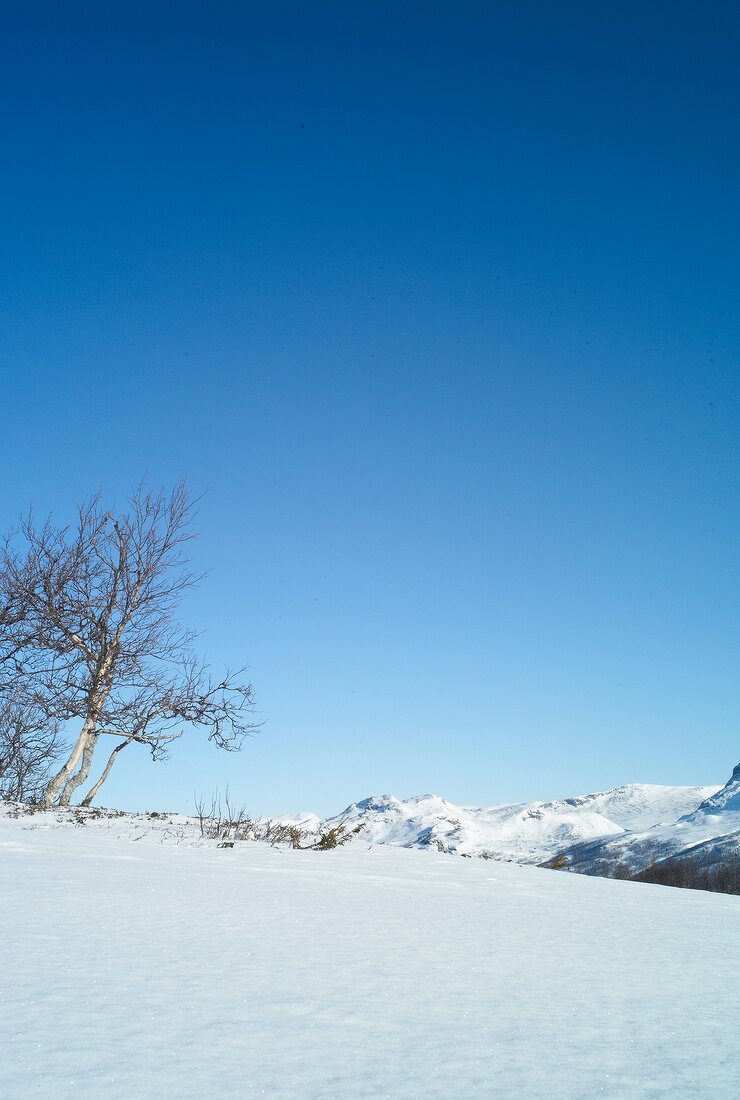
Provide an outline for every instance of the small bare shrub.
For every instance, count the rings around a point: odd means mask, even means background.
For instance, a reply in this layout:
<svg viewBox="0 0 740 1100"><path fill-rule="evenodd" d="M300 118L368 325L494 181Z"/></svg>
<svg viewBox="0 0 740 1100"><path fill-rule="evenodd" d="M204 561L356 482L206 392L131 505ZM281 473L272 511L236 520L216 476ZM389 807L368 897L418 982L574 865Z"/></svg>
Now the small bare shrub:
<svg viewBox="0 0 740 1100"><path fill-rule="evenodd" d="M359 824L349 831L346 831L344 822L320 834L318 839L314 843L304 846L317 851L324 851L333 849L344 845L364 828L364 824Z"/></svg>
<svg viewBox="0 0 740 1100"><path fill-rule="evenodd" d="M297 826L292 824L268 820L262 824L260 839L264 840L274 846L280 844L288 844L295 849L300 848L307 834Z"/></svg>
<svg viewBox="0 0 740 1100"><path fill-rule="evenodd" d="M218 790L211 798L210 805L206 804L202 795L195 799L195 810L199 823L201 836L207 839L224 840L245 840L256 839L257 823L248 815L244 805L238 808L231 802L228 785L223 798Z"/></svg>
<svg viewBox="0 0 740 1100"><path fill-rule="evenodd" d="M223 799L218 791L210 798L210 803L206 803L203 797L194 798L196 815L200 828L200 833L203 838L230 842L228 846L233 846L233 841L262 841L274 846L285 844L297 849L312 846L303 843L310 834L293 824L273 821L268 819L264 821L250 817L243 805L238 809L231 803L228 787Z"/></svg>

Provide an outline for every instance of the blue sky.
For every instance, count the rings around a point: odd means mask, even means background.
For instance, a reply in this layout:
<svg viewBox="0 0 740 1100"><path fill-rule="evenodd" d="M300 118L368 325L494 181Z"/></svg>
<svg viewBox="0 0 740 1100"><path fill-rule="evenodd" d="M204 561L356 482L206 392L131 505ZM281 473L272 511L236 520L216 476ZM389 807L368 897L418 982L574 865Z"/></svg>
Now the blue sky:
<svg viewBox="0 0 740 1100"><path fill-rule="evenodd" d="M8 4L3 10L0 331L3 418L0 511L7 527L28 505L66 520L76 502L101 485L119 503L145 471L157 486L185 477L202 501L195 563L210 573L182 614L204 630L200 648L215 665L248 663L264 728L236 758L186 736L165 766L130 752L108 781L105 803L190 810L193 792L226 785L256 813L305 808L328 813L372 792L437 793L466 804L571 794L637 780L669 783L722 782L739 758L738 510L740 170L737 53L740 19L735 4L272 4Z"/></svg>

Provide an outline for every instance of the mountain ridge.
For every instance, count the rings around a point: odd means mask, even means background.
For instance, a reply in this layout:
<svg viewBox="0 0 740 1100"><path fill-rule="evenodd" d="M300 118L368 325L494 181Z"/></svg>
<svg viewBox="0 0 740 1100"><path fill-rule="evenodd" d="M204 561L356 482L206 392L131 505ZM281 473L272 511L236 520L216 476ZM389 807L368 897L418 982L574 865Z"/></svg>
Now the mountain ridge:
<svg viewBox="0 0 740 1100"><path fill-rule="evenodd" d="M640 829L644 830L694 811L722 789L718 785L682 787L651 784L625 784L610 790L560 799L522 803L509 803L485 807L458 806L439 796L430 794L401 799L391 794L373 795L350 804L340 813L324 820L317 827L325 830L344 825L347 830L362 824L362 839L372 844L387 844L404 847L433 848L441 851L522 863L540 863L575 845L621 837Z"/></svg>
<svg viewBox="0 0 740 1100"><path fill-rule="evenodd" d="M597 876L633 875L667 860L694 858L708 864L740 855L740 765L736 765L726 784L706 796L695 809L680 815L673 822L657 823L647 829L629 832L617 837L601 837L564 848L558 856L560 866L569 871Z"/></svg>

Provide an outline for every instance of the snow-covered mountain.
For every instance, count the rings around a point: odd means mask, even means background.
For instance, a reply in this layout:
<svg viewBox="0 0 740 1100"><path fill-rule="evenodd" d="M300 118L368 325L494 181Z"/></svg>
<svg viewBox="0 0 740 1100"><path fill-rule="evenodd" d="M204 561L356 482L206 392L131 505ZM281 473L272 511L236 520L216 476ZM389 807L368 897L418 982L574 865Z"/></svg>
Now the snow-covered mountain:
<svg viewBox="0 0 740 1100"><path fill-rule="evenodd" d="M605 837L594 841L578 843L560 853L564 869L592 875L611 875L624 872L635 873L661 860L696 856L704 863L712 863L740 853L740 763L723 788L709 792L695 810L681 814L672 822L655 823L652 828L642 828L614 837Z"/></svg>
<svg viewBox="0 0 740 1100"><path fill-rule="evenodd" d="M736 821L740 828L740 764L737 764L726 784L712 795L708 796L693 813L689 814L686 819L697 822L709 817L716 817L721 814L724 822ZM732 817L727 815L738 815Z"/></svg>
<svg viewBox="0 0 740 1100"><path fill-rule="evenodd" d="M321 823L321 829L332 828L343 823L348 830L362 824L361 840L368 843L433 849L465 855L485 855L493 859L523 863L541 863L573 845L623 836L629 831L647 829L661 822L670 822L694 809L718 791L717 787L684 787L632 784L604 792L551 801L500 805L482 808L457 806L437 796L425 795L402 800L390 795L374 796L352 804L341 813Z"/></svg>

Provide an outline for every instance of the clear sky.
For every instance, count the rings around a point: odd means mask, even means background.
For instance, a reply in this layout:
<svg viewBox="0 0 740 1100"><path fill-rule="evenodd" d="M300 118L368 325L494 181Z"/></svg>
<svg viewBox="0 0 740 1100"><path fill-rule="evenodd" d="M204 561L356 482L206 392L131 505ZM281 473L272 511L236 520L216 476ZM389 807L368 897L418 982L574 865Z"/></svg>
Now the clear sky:
<svg viewBox="0 0 740 1100"><path fill-rule="evenodd" d="M578 793L628 782L722 783L740 757L739 497L740 11L735 3L591 2L342 3L24 3L1 5L2 259L0 274L2 405L0 512L7 527L28 505L66 520L74 504L102 484L114 504L147 472L155 486L185 477L203 500L195 565L211 571L182 614L204 630L200 649L215 665L248 663L264 730L236 757L186 737L165 766L127 749L104 791L107 805L191 810L193 792L226 785L256 813L308 808L326 814L373 792L438 793L456 802L480 804Z"/></svg>

